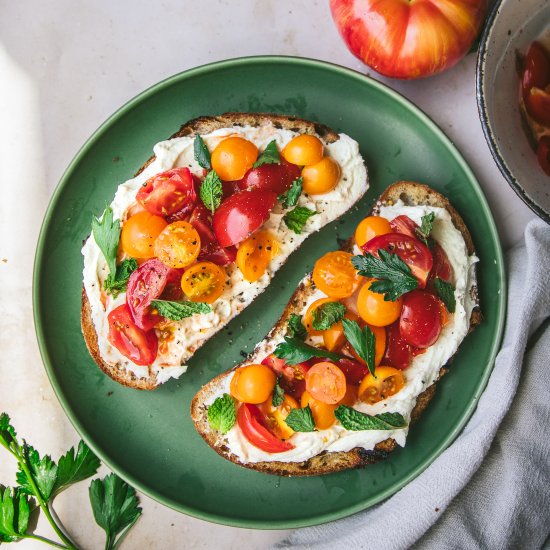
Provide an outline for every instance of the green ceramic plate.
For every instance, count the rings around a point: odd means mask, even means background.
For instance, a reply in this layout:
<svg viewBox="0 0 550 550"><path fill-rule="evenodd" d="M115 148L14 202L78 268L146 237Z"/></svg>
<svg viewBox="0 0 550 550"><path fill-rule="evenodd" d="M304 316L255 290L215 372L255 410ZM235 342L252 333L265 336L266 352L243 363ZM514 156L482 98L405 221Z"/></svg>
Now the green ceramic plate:
<svg viewBox="0 0 550 550"><path fill-rule="evenodd" d="M453 145L428 117L391 89L362 75L343 68L311 60L279 57L256 57L221 62L187 71L157 84L122 107L87 142L69 166L55 192L45 218L37 249L34 279L35 324L44 363L58 397L74 426L107 465L136 487L166 505L200 518L235 526L262 528L289 528L316 524L343 517L381 501L413 479L455 438L471 414L489 376L500 341L503 321L505 288L501 250L492 215L475 177ZM235 466L212 451L195 431L188 412L191 399L201 385L236 363L264 336L280 314L296 284L322 253L337 248L337 237L348 237L385 186L401 178L425 182L448 196L470 227L480 259L480 290L484 321L463 346L423 418L411 431L406 448L397 450L388 460L362 470L305 479L273 477ZM269 289L223 331L200 350L191 361L188 373L150 393L123 388L101 373L87 353L79 325L82 260L79 248L89 233L92 213L99 213L112 198L118 184L131 176L151 154L153 145L176 131L181 123L198 116L232 111L265 111L296 115L322 122L357 139L369 169L371 187L365 199L345 217L309 239L276 276Z"/></svg>

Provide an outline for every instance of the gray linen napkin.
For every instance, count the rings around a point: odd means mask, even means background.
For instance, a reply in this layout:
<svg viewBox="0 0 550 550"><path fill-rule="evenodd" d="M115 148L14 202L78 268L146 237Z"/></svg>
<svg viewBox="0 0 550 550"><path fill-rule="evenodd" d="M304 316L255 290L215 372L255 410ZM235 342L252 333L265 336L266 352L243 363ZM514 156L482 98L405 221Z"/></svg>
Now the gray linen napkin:
<svg viewBox="0 0 550 550"><path fill-rule="evenodd" d="M527 225L524 245L514 248L507 254L508 292L507 320L503 344L487 387L472 418L456 441L418 477L388 500L366 511L336 522L295 531L278 546L323 549L348 548L403 549L413 545L417 548L541 548L550 532L550 322L550 227L538 219Z"/></svg>

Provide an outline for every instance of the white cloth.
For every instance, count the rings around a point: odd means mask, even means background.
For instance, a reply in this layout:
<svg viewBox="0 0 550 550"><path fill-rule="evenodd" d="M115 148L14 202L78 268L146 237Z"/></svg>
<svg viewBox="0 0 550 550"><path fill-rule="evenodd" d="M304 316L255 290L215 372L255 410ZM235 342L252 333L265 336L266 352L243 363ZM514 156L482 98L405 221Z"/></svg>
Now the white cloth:
<svg viewBox="0 0 550 550"><path fill-rule="evenodd" d="M503 344L488 384L471 419L457 440L417 478L388 500L366 511L336 522L295 531L277 547L328 549L343 548L402 549L411 547L436 549L455 548L541 548L550 533L550 322L550 226L534 219L526 228L524 245L513 249L507 254L508 296L507 320Z"/></svg>

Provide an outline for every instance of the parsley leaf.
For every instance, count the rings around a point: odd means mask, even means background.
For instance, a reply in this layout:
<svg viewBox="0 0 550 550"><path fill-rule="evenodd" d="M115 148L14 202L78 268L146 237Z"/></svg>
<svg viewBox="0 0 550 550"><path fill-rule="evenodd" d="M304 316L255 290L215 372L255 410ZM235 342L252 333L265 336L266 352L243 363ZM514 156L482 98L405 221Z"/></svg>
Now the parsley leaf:
<svg viewBox="0 0 550 550"><path fill-rule="evenodd" d="M5 413L0 414L0 445L4 446L8 450L13 453L19 445L17 441L16 434L14 427L10 424L10 417Z"/></svg>
<svg viewBox="0 0 550 550"><path fill-rule="evenodd" d="M199 193L202 201L207 208L213 213L220 206L223 193L222 183L217 173L213 170L211 170L202 181Z"/></svg>
<svg viewBox="0 0 550 550"><path fill-rule="evenodd" d="M32 446L25 443L23 447L23 457L31 473L33 479L41 495L45 501L49 500L57 478L57 471L58 467L48 454L41 458L38 452ZM34 490L26 474L21 467L15 476L22 492L30 495L34 495Z"/></svg>
<svg viewBox="0 0 550 550"><path fill-rule="evenodd" d="M313 357L327 358L337 361L342 357L338 354L334 353L327 350L321 349L308 345L298 338L285 336L284 341L279 343L273 352L275 356L286 361L290 365L294 365L305 361Z"/></svg>
<svg viewBox="0 0 550 550"><path fill-rule="evenodd" d="M116 274L116 259L121 229L119 220L113 220L113 211L108 205L103 214L101 221L94 215L92 219L92 231L94 239L104 256L109 269L109 274Z"/></svg>
<svg viewBox="0 0 550 550"><path fill-rule="evenodd" d="M18 490L0 485L0 543L5 542L15 542L20 539L22 535L25 535L28 527L30 512L30 506L32 502L27 496Z"/></svg>
<svg viewBox="0 0 550 550"><path fill-rule="evenodd" d="M171 320L178 321L196 314L205 314L211 312L212 308L208 304L200 302L183 301L181 302L162 300L152 300L151 304L153 308L158 310L159 314Z"/></svg>
<svg viewBox="0 0 550 550"><path fill-rule="evenodd" d="M363 359L366 363L370 373L374 376L375 366L375 351L376 341L374 333L367 325L362 329L356 321L343 318L342 323L345 337L361 359Z"/></svg>
<svg viewBox="0 0 550 550"><path fill-rule="evenodd" d="M339 302L327 302L322 304L313 311L313 316L312 325L314 330L326 330L343 319L346 311L345 306Z"/></svg>
<svg viewBox="0 0 550 550"><path fill-rule="evenodd" d="M283 403L284 399L284 391L280 384L280 378L277 378L274 390L272 397L272 404L275 408L279 406Z"/></svg>
<svg viewBox="0 0 550 550"><path fill-rule="evenodd" d="M264 150L259 156L255 163L253 164L253 168L257 168L265 164L280 164L280 157L279 152L277 148L276 140L272 140L268 144Z"/></svg>
<svg viewBox="0 0 550 550"><path fill-rule="evenodd" d="M302 230L308 219L312 216L316 214L316 212L311 210L306 207L297 206L284 215L283 219L288 228L299 235L302 231Z"/></svg>
<svg viewBox="0 0 550 550"><path fill-rule="evenodd" d="M207 170L211 170L211 160L210 153L204 141L201 136L197 134L194 140L194 157L197 163L203 168Z"/></svg>
<svg viewBox="0 0 550 550"><path fill-rule="evenodd" d="M433 223L435 219L435 212L431 212L421 217L421 226L416 229L416 233L417 237L427 245L429 241L429 237L433 227Z"/></svg>
<svg viewBox="0 0 550 550"><path fill-rule="evenodd" d="M296 337L304 341L307 335L307 332L302 322L302 317L299 315L294 313L290 315L288 323L288 329L287 331L291 337Z"/></svg>
<svg viewBox="0 0 550 550"><path fill-rule="evenodd" d="M418 280L413 276L410 268L397 254L388 252L384 249L378 249L379 258L369 253L362 256L357 255L352 257L352 263L357 270L359 275L380 280L370 283L369 289L373 291L384 295L384 301L395 301L402 295L413 290L418 287Z"/></svg>
<svg viewBox="0 0 550 550"><path fill-rule="evenodd" d="M407 426L405 419L400 413L383 413L375 415L368 415L348 406L339 405L334 412L336 417L345 429L354 431L369 430L392 430L398 428L402 428Z"/></svg>
<svg viewBox="0 0 550 550"><path fill-rule="evenodd" d="M131 274L138 268L137 260L133 258L129 258L124 260L116 269L115 276L110 272L104 282L104 290L109 293L110 293L116 298L120 293L125 291Z"/></svg>
<svg viewBox="0 0 550 550"><path fill-rule="evenodd" d="M292 183L290 188L283 194L278 197L281 202L283 208L289 208L296 205L299 197L302 192L303 177L297 177Z"/></svg>
<svg viewBox="0 0 550 550"><path fill-rule="evenodd" d="M315 430L315 425L311 409L309 405L305 407L292 409L284 421L290 428L296 432L311 432Z"/></svg>
<svg viewBox="0 0 550 550"><path fill-rule="evenodd" d="M456 309L456 301L454 293L454 288L452 284L440 278L436 277L433 281L434 286L439 297L444 303L446 308L450 313L454 313Z"/></svg>
<svg viewBox="0 0 550 550"><path fill-rule="evenodd" d="M117 547L120 541L139 518L141 512L135 490L114 474L109 474L103 479L96 479L92 481L89 490L89 496L94 516L97 523L106 533L107 537L105 549L112 550Z"/></svg>
<svg viewBox="0 0 550 550"><path fill-rule="evenodd" d="M82 439L79 443L76 453L74 447L69 450L65 455L61 456L58 462L56 479L51 496L55 496L70 486L76 483L84 480L94 475L100 467L100 461Z"/></svg>
<svg viewBox="0 0 550 550"><path fill-rule="evenodd" d="M225 392L222 397L216 398L212 404L208 408L207 414L208 416L208 421L211 428L225 434L232 428L236 420L236 414L234 401L230 395Z"/></svg>

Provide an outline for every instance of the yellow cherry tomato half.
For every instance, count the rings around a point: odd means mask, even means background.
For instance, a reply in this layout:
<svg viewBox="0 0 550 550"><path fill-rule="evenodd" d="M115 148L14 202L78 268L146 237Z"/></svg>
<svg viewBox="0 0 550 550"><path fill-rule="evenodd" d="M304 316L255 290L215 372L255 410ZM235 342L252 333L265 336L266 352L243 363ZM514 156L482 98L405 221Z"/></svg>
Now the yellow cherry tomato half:
<svg viewBox="0 0 550 550"><path fill-rule="evenodd" d="M323 158L323 144L320 139L315 136L307 134L302 134L295 137L282 149L282 156L290 163L301 166L316 164Z"/></svg>
<svg viewBox="0 0 550 550"><path fill-rule="evenodd" d="M374 376L370 373L364 377L359 386L358 395L360 400L369 404L373 404L383 400L399 392L404 386L405 381L401 370L387 366L380 366L375 369Z"/></svg>
<svg viewBox="0 0 550 550"><path fill-rule="evenodd" d="M183 275L181 281L181 287L184 293L191 302L199 302L212 303L220 297L225 287L226 275L225 271L219 266L211 262L198 262L186 270Z"/></svg>
<svg viewBox="0 0 550 550"><path fill-rule="evenodd" d="M253 364L237 368L230 383L230 394L239 401L243 403L258 404L264 403L271 395L275 386L276 380L276 375L269 367L259 364Z"/></svg>
<svg viewBox="0 0 550 550"><path fill-rule="evenodd" d="M121 232L121 245L123 250L128 256L140 259L147 259L155 256L154 245L155 241L161 232L166 228L167 224L163 217L154 215L145 211L141 211L130 217L124 222Z"/></svg>
<svg viewBox="0 0 550 550"><path fill-rule="evenodd" d="M368 216L361 221L358 225L355 232L355 241L357 246L361 247L373 238L380 235L391 233L392 231L389 221L385 218L378 216Z"/></svg>
<svg viewBox="0 0 550 550"><path fill-rule="evenodd" d="M321 257L315 264L312 277L316 287L328 296L332 298L345 298L352 295L361 282L361 278L352 264L352 254L344 251L330 252Z"/></svg>
<svg viewBox="0 0 550 550"><path fill-rule="evenodd" d="M166 226L156 239L154 245L155 256L163 263L168 266L174 268L183 268L192 264L199 255L201 247L201 242L199 234L194 227L190 223L183 221L177 221Z"/></svg>
<svg viewBox="0 0 550 550"><path fill-rule="evenodd" d="M317 363L310 368L306 374L305 379L307 392L314 398L328 404L337 404L344 396L346 392L346 379L343 371L332 362L326 361Z"/></svg>
<svg viewBox="0 0 550 550"><path fill-rule="evenodd" d="M295 432L286 424L285 420L291 410L298 408L298 404L292 396L285 394L283 402L277 407L273 407L271 395L262 407L267 419L270 430L281 439L287 439L292 436Z"/></svg>
<svg viewBox="0 0 550 550"><path fill-rule="evenodd" d="M309 405L317 429L322 430L330 428L336 421L334 413L337 405L333 404L328 404L313 398L307 391L304 391L301 397L301 407L303 408Z"/></svg>
<svg viewBox="0 0 550 550"><path fill-rule="evenodd" d="M212 152L211 157L211 161L212 167L223 181L234 181L242 179L247 171L252 167L258 156L258 150L255 144L241 137L233 136L235 137L229 137L220 142Z"/></svg>
<svg viewBox="0 0 550 550"><path fill-rule="evenodd" d="M255 282L264 274L270 262L277 254L279 250L279 244L273 235L268 230L262 230L255 233L240 244L237 253L236 262L245 279L250 282Z"/></svg>
<svg viewBox="0 0 550 550"><path fill-rule="evenodd" d="M357 309L362 319L370 325L378 327L383 327L391 324L399 318L402 308L402 298L399 298L395 301L385 301L383 294L374 292L369 289L370 285L375 279L367 279L359 291L357 299Z"/></svg>
<svg viewBox="0 0 550 550"><path fill-rule="evenodd" d="M327 193L334 189L340 179L341 173L341 169L338 163L330 157L323 157L320 161L312 165L305 166L302 171L303 184L303 191L310 195L318 195Z"/></svg>

